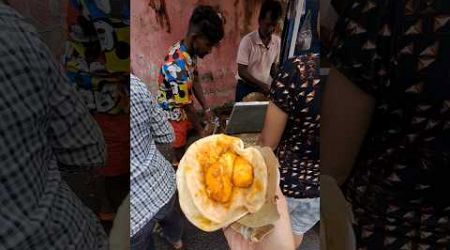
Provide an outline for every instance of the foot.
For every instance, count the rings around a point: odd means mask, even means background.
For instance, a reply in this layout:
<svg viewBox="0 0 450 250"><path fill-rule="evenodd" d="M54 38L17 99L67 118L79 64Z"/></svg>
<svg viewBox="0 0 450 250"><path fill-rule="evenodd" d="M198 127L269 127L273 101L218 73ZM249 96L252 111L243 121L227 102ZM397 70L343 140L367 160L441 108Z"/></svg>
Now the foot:
<svg viewBox="0 0 450 250"><path fill-rule="evenodd" d="M183 242L180 240L174 243L172 243L172 246L176 249L178 250L183 249Z"/></svg>
<svg viewBox="0 0 450 250"><path fill-rule="evenodd" d="M169 241L167 237L166 237L161 231L160 236L172 245L174 249L179 250L183 249L183 243L181 239L175 242L173 242Z"/></svg>

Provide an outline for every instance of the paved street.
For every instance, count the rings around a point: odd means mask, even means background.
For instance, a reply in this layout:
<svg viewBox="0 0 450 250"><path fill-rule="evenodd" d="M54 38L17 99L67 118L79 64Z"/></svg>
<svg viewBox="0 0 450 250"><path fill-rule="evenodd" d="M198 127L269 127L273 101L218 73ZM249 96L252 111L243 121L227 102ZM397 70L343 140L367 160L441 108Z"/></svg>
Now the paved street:
<svg viewBox="0 0 450 250"><path fill-rule="evenodd" d="M226 250L228 249L226 241L221 231L217 231L212 233L207 233L200 230L195 227L186 220L185 221L185 230L183 238L184 243L187 250ZM319 237L318 233L314 230L310 231L312 232L306 234L302 245L298 250L320 250ZM155 243L158 250L172 250L173 248L162 239L155 233L154 238Z"/></svg>

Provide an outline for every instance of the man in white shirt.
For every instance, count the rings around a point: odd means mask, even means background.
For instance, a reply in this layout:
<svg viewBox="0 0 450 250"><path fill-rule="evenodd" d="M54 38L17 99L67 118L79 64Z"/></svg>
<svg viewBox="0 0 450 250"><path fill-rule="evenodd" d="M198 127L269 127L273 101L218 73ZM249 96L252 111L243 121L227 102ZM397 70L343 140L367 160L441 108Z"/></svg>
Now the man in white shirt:
<svg viewBox="0 0 450 250"><path fill-rule="evenodd" d="M259 26L258 30L252 32L243 37L240 44L237 57L238 71L236 77L238 81L236 88L235 102L241 101L244 97L253 92L259 92L268 95L273 76L275 75L280 53L281 39L277 36L273 34L278 23L282 15L282 7L280 2L272 0L268 0L262 4L259 16Z"/></svg>

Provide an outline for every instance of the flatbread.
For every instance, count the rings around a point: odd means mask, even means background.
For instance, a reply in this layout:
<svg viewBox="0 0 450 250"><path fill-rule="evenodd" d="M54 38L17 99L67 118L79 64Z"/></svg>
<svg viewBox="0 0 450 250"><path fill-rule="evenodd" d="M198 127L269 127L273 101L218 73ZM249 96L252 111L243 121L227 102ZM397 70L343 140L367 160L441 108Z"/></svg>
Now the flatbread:
<svg viewBox="0 0 450 250"><path fill-rule="evenodd" d="M179 198L180 206L186 217L192 224L201 229L209 232L217 230L225 226L222 224L215 223L205 218L195 206L190 195L188 190L186 186L186 182L185 177L180 168L177 172L177 185L179 194Z"/></svg>
<svg viewBox="0 0 450 250"><path fill-rule="evenodd" d="M181 207L187 218L196 226L205 231L213 231L230 224L242 217L248 213L254 213L260 209L266 201L267 183L268 176L266 164L262 155L256 148L244 148L243 142L238 138L221 134L219 135L213 135L199 140L190 146L180 162L177 173L177 182L179 193ZM204 173L197 155L205 150L212 152L204 157L214 157L214 150L222 147L229 144L230 149L248 161L253 166L253 184L248 188L242 188L234 187L232 193L231 200L227 203L222 203L212 200L207 194L204 179Z"/></svg>

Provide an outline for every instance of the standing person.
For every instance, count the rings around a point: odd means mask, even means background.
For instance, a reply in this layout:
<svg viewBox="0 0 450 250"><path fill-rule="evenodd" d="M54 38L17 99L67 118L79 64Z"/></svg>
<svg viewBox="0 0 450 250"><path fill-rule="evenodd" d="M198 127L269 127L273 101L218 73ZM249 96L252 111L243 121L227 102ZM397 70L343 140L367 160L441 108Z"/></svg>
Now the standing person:
<svg viewBox="0 0 450 250"><path fill-rule="evenodd" d="M102 199L100 213L100 219L108 221L112 221L114 214L129 191L129 129L129 72L130 62L129 57L130 45L129 28L129 1L93 1L71 0L68 6L67 18L68 32L64 62L67 76L76 87L84 102L100 126L107 144L108 156L106 167L96 172L101 176L95 178L98 190L97 198Z"/></svg>
<svg viewBox="0 0 450 250"><path fill-rule="evenodd" d="M155 249L152 237L152 231L157 221L162 228L162 236L177 249L184 247L181 240L183 225L181 214L175 205L178 201L176 193L175 171L171 165L158 150L155 143L162 144L170 144L174 138L172 129L163 110L158 105L144 83L135 76L131 75L131 144L131 204L130 208L131 226L130 234L132 250L140 250Z"/></svg>
<svg viewBox="0 0 450 250"><path fill-rule="evenodd" d="M280 185L283 193L287 198L289 211L296 248L301 244L304 234L314 226L320 219L319 163L320 95L320 88L317 64L319 59L316 53L289 59L283 66L271 86L270 101L265 120L264 126L259 139L260 144L274 149L280 164Z"/></svg>
<svg viewBox="0 0 450 250"><path fill-rule="evenodd" d="M414 1L349 1L343 9L336 27L329 60L333 63L323 97L321 131L321 173L334 177L341 186L347 199L351 205L355 220L354 229L358 249L450 249L450 228L449 224L450 196L445 194L450 188L448 179L450 175L450 45L449 6L448 1L442 0L420 2Z"/></svg>
<svg viewBox="0 0 450 250"><path fill-rule="evenodd" d="M46 45L39 39L40 35L23 17L9 7L0 2L0 55L0 145L0 248L5 250L26 249L46 250L51 249L61 250L66 249L109 249L105 232L93 213L78 199L61 177L61 172L88 169L104 166L106 158L105 144L100 129L73 88L67 83L67 79Z"/></svg>
<svg viewBox="0 0 450 250"><path fill-rule="evenodd" d="M240 44L237 56L238 72L236 76L238 82L236 88L235 101L240 102L244 97L253 92L259 92L268 95L270 86L273 77L275 76L281 48L281 39L277 36L273 34L282 15L282 7L280 1L269 0L265 0L261 7L258 20L259 26L258 30L252 32L243 37Z"/></svg>
<svg viewBox="0 0 450 250"><path fill-rule="evenodd" d="M198 78L197 63L197 58L203 58L210 53L213 47L217 46L224 36L224 29L222 20L218 13L210 6L200 5L195 8L189 22L188 31L185 37L180 41L174 44L170 49L164 60L160 73L158 82L160 92L158 101L162 109L166 111L175 133L175 141L173 145L178 162L184 154L186 142L189 130L193 128L202 136L204 136L204 131L199 118L194 107L193 98L195 96L205 112L206 118L208 122L212 122L213 115L211 110L205 100L200 82Z"/></svg>

